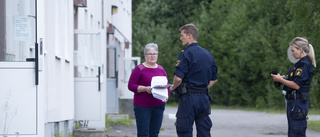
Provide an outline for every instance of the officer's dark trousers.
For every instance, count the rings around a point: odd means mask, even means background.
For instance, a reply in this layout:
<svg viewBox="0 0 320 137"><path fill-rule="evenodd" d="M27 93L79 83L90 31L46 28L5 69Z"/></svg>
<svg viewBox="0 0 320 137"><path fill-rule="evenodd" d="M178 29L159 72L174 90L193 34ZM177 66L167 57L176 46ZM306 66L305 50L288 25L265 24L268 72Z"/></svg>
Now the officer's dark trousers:
<svg viewBox="0 0 320 137"><path fill-rule="evenodd" d="M180 99L178 110L176 116L177 117L176 124L176 131L178 135L178 137L192 137L193 127L194 121L195 121L197 132L197 136L200 137L211 137L210 132L210 130L212 126L212 122L209 116L208 117L208 113L209 109L211 111L210 107L210 103L207 95L203 94L194 93L190 93L190 94L183 95Z"/></svg>
<svg viewBox="0 0 320 137"><path fill-rule="evenodd" d="M287 100L287 110L288 128L288 137L306 137L306 133L307 125L306 116L308 112L308 101L304 102L304 103L299 99L291 99ZM303 115L300 113L298 112L302 112L303 109L305 111L305 115Z"/></svg>

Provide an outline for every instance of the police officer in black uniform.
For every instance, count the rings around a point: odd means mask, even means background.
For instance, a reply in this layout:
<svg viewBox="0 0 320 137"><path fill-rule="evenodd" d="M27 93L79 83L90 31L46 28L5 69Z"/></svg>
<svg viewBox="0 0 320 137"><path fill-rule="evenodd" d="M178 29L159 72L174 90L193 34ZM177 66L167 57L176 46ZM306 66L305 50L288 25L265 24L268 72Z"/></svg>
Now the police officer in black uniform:
<svg viewBox="0 0 320 137"><path fill-rule="evenodd" d="M306 137L307 119L309 100L308 101L309 96L309 92L310 86L314 71L313 69L316 65L313 46L304 38L300 37L295 37L290 43L291 55L296 59L300 60L294 64L287 73L287 76L280 76L280 74L275 74L277 75L271 74L274 81L282 83L284 85L283 90L287 91L286 92L287 106L288 132L288 137Z"/></svg>
<svg viewBox="0 0 320 137"><path fill-rule="evenodd" d="M210 130L212 126L212 122L209 116L211 112L209 97L209 88L216 82L218 77L217 72L217 66L211 53L198 45L197 40L198 34L198 30L196 26L192 24L187 24L178 29L181 31L181 35L180 39L182 43L182 45L187 46L185 50L182 50L178 57L174 74L173 84L170 88L171 91L173 91L177 88L181 88L182 83L184 86L186 91L180 98L179 107L176 115L177 119L175 124L176 126L176 131L179 137L192 137L193 125L195 121L197 132L197 136L202 137L210 137Z"/></svg>

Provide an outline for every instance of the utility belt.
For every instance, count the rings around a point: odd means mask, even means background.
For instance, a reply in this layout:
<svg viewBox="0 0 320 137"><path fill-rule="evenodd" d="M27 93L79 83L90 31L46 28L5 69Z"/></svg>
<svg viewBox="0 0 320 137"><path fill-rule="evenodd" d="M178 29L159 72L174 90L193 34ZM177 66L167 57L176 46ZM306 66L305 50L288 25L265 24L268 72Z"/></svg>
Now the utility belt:
<svg viewBox="0 0 320 137"><path fill-rule="evenodd" d="M197 94L204 94L208 96L209 100L209 101L213 100L212 96L210 95L209 94L209 89L190 89L186 88L188 89L186 90L188 94L194 93Z"/></svg>
<svg viewBox="0 0 320 137"><path fill-rule="evenodd" d="M185 83L181 83L181 85L173 91L173 95L175 96L175 100L178 102L181 96L188 94L195 93L200 94L204 94L208 95L210 101L211 99L212 101L212 96L209 95L209 89L193 89L187 88Z"/></svg>
<svg viewBox="0 0 320 137"><path fill-rule="evenodd" d="M306 102L309 98L309 93L307 92L297 92L294 90L295 91L288 92L286 93L285 97L287 100L300 99L302 102Z"/></svg>
<svg viewBox="0 0 320 137"><path fill-rule="evenodd" d="M191 93L204 94L208 94L208 89L191 89L187 88L187 93Z"/></svg>
<svg viewBox="0 0 320 137"><path fill-rule="evenodd" d="M300 100L304 102L309 99L309 92L308 92L310 88L310 84L309 83L311 82L307 82L307 84L300 87L299 91L295 91L297 90L291 88L287 86L285 86L284 85L283 90L287 91L286 92L285 98L288 100L297 99L302 99Z"/></svg>

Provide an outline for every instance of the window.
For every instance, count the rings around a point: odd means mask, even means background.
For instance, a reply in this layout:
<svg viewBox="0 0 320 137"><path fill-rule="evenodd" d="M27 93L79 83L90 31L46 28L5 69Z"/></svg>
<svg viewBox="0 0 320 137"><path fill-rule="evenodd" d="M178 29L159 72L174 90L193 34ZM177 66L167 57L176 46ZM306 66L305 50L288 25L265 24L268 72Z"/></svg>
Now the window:
<svg viewBox="0 0 320 137"><path fill-rule="evenodd" d="M98 67L100 66L101 62L101 34L99 33L76 33L75 38L75 51L74 56L75 63L74 61L75 69L75 77L79 77L77 78L84 77L95 77L98 73Z"/></svg>
<svg viewBox="0 0 320 137"><path fill-rule="evenodd" d="M35 58L35 41L36 31L35 25L36 21L35 12L35 0L0 0L0 13L6 13L4 14L0 14L0 45L0 61L13 62L21 61L25 61L29 58Z"/></svg>

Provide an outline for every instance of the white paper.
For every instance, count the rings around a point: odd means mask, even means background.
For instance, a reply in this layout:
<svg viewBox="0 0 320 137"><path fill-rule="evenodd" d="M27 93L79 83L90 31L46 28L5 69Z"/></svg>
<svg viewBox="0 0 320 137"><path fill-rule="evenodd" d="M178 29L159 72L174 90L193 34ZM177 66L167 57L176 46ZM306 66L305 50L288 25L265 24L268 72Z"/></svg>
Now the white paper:
<svg viewBox="0 0 320 137"><path fill-rule="evenodd" d="M31 40L31 26L32 28L31 24L30 17L26 16L14 16L14 40L21 41L27 41Z"/></svg>
<svg viewBox="0 0 320 137"><path fill-rule="evenodd" d="M151 85L152 90L151 90L153 97L157 98L158 99L164 101L168 98L168 89L166 88L153 88L153 87L161 85L165 86L166 84L167 86L168 81L166 77L164 76L155 76L152 78Z"/></svg>

